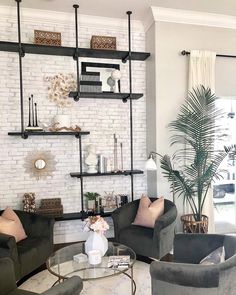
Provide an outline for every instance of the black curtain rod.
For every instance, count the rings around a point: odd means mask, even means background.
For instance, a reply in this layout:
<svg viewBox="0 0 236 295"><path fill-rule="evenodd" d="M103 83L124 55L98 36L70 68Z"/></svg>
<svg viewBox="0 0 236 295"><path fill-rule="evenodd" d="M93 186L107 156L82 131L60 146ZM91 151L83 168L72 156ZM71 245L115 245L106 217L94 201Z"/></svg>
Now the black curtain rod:
<svg viewBox="0 0 236 295"><path fill-rule="evenodd" d="M236 56L232 55L226 55L220 54L216 54L217 57L221 57L232 58L236 58ZM183 55L188 55L191 53L189 52L184 50L180 53Z"/></svg>

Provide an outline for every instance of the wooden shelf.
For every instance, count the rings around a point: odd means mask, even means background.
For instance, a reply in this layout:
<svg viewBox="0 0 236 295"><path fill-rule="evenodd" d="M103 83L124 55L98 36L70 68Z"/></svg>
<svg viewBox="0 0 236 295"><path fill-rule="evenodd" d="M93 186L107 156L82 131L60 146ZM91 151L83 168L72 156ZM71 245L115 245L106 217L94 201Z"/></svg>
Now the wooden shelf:
<svg viewBox="0 0 236 295"><path fill-rule="evenodd" d="M120 93L102 92L80 92L79 94L79 98L86 98L105 99L123 99L121 100L126 101L130 98L130 94L128 93ZM141 93L134 93L131 95L132 99L136 100L142 97L144 95ZM78 93L79 92L70 92L69 95L69 97L77 97Z"/></svg>
<svg viewBox="0 0 236 295"><path fill-rule="evenodd" d="M63 56L67 56L74 57L76 51L75 47L50 46L40 45L34 44L22 43L22 48L24 53L35 54L50 55ZM118 59L123 60L127 59L128 55L128 51L108 50L101 50L85 48L79 48L78 53L79 57L97 58L114 59ZM12 42L0 41L0 51L15 52L19 52L19 46L17 42ZM150 55L150 53L140 52L131 52L131 59L134 60L145 61Z"/></svg>
<svg viewBox="0 0 236 295"><path fill-rule="evenodd" d="M66 213L62 215L64 216L60 217L56 217L55 220L56 221L67 221L72 220L85 219L89 216L92 216L99 215L103 217L107 217L111 216L111 212L105 213L99 213L89 214L86 212L77 212L73 213Z"/></svg>
<svg viewBox="0 0 236 295"><path fill-rule="evenodd" d="M77 178L86 177L91 177L108 176L118 176L123 175L125 176L133 174L143 174L143 171L139 170L132 170L134 171L129 170L125 170L125 171L112 172L96 173L85 173L85 172L81 174L82 173L78 172L70 173L70 176L73 177Z"/></svg>
<svg viewBox="0 0 236 295"><path fill-rule="evenodd" d="M73 131L65 132L56 132L38 131L26 131L24 132L8 132L8 135L11 136L19 136L26 139L27 138L30 136L70 136L72 135L78 138L81 136L90 134L91 133L86 131L76 132L71 132Z"/></svg>

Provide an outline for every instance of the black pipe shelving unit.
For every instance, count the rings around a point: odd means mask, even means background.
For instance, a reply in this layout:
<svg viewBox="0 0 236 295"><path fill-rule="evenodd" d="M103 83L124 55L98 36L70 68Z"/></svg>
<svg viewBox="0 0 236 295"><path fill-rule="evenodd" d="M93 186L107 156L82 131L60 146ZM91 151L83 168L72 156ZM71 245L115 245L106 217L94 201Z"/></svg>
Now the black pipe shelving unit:
<svg viewBox="0 0 236 295"><path fill-rule="evenodd" d="M110 176L118 176L122 175L126 176L134 174L143 174L143 171L141 170L125 170L123 171L119 171L115 172L111 171L112 172L96 173L84 173L76 172L70 173L70 176L76 178L87 177L93 177Z"/></svg>
<svg viewBox="0 0 236 295"><path fill-rule="evenodd" d="M25 138L25 139L29 137L30 136L70 136L72 135L78 138L83 135L89 135L90 133L91 132L83 131L79 132L75 131L55 132L39 131L26 131L24 132L8 132L8 135L11 136L19 136Z"/></svg>
<svg viewBox="0 0 236 295"><path fill-rule="evenodd" d="M111 216L111 212L106 212L94 213L80 212L77 212L73 213L64 213L61 217L57 217L56 216L55 221L66 221L82 219L82 220L85 219L90 216L94 216L99 215L103 217L107 217Z"/></svg>
<svg viewBox="0 0 236 295"><path fill-rule="evenodd" d="M134 193L133 176L137 174L143 174L143 171L134 169L133 164L133 110L132 101L140 98L144 95L141 93L133 93L132 86L132 61L145 61L150 55L150 53L142 52L131 52L131 11L127 11L128 21L128 51L91 49L78 47L78 11L79 5L75 4L73 6L75 10L75 34L76 38L75 43L75 47L51 46L23 43L21 41L20 2L23 0L15 0L17 4L18 39L18 42L14 42L0 41L0 51L15 52L19 54L19 70L21 125L21 131L8 132L8 136L17 136L26 139L31 136L75 136L79 141L79 149L80 167L79 172L70 173L71 177L78 178L80 181L81 203L81 212L67 213L55 220L61 221L87 218L90 214L84 211L83 198L83 177L90 177L113 176L130 176L131 182L131 199L134 200ZM22 58L24 58L25 54L33 54L61 56L66 56L71 57L76 61L77 83L77 91L69 93L69 96L74 98L75 102L82 98L113 99L119 99L126 103L129 99L129 116L130 138L130 170L120 171L115 172L95 173L90 174L83 171L82 158L82 136L91 134L89 131L72 131L60 132L38 131L26 131L24 127L24 110L23 79ZM80 92L79 73L79 58L81 57L113 59L118 59L125 63L128 61L129 73L129 93L116 93L104 92L98 93L84 92ZM111 216L110 212L105 213L98 213L104 217ZM98 214L97 212L92 215Z"/></svg>
<svg viewBox="0 0 236 295"><path fill-rule="evenodd" d="M124 101L126 101L131 98L135 100L137 100L143 96L143 94L141 93L132 93L134 94L126 93L121 93L103 92L80 92L78 93L76 90L75 92L71 92L69 93L69 97L73 97L74 98L78 96L78 94L80 98L85 98L104 99L120 99Z"/></svg>
<svg viewBox="0 0 236 295"><path fill-rule="evenodd" d="M60 56L75 57L75 47L51 46L33 44L25 43L21 43L23 54L32 54L49 55ZM105 50L85 48L78 48L78 57L96 58L113 59L118 59L126 61L127 57L129 53L127 51L111 50ZM15 52L19 52L19 44L16 42L0 41L0 51ZM145 61L150 55L150 53L142 52L131 52L131 59L135 61Z"/></svg>

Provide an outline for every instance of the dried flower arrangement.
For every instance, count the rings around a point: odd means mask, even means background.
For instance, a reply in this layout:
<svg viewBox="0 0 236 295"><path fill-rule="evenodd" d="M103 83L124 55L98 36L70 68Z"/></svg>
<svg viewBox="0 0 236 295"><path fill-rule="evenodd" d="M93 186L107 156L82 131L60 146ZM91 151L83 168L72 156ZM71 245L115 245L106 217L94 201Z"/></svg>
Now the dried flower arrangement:
<svg viewBox="0 0 236 295"><path fill-rule="evenodd" d="M84 224L84 228L83 228L85 232L91 231L103 233L110 228L107 222L99 215L96 216L91 216L86 219L85 218Z"/></svg>
<svg viewBox="0 0 236 295"><path fill-rule="evenodd" d="M57 106L62 107L67 107L71 105L71 101L68 100L68 98L69 92L74 91L76 88L76 80L73 74L64 74L60 73L52 77L45 77L46 81L51 83L51 84L48 88L49 92L49 96L50 100L54 102Z"/></svg>

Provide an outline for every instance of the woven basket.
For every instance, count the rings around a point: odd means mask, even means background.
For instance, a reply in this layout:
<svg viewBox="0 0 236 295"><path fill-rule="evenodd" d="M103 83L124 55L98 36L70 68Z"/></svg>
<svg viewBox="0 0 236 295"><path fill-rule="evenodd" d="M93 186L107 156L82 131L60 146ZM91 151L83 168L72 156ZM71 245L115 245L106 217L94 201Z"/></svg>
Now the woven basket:
<svg viewBox="0 0 236 295"><path fill-rule="evenodd" d="M202 215L201 217L201 221L196 221L193 214L187 214L181 216L181 220L183 223L183 232L186 233L207 233L208 231L208 218L206 215Z"/></svg>
<svg viewBox="0 0 236 295"><path fill-rule="evenodd" d="M38 30L34 30L34 42L35 44L51 46L61 46L61 33L57 32L44 31Z"/></svg>
<svg viewBox="0 0 236 295"><path fill-rule="evenodd" d="M91 41L91 49L99 49L112 50L116 50L116 37L104 36L92 36Z"/></svg>

